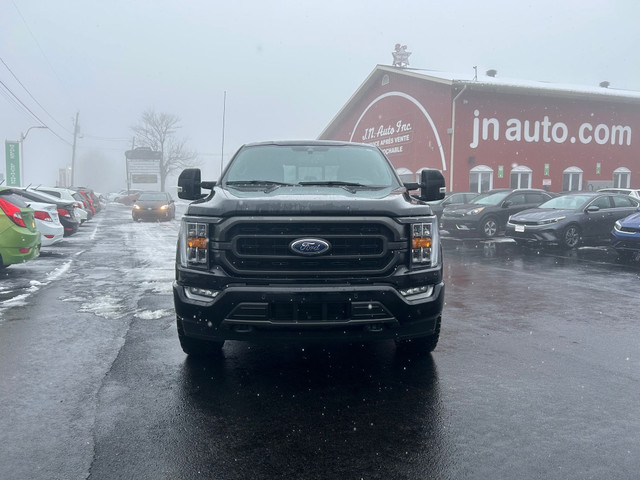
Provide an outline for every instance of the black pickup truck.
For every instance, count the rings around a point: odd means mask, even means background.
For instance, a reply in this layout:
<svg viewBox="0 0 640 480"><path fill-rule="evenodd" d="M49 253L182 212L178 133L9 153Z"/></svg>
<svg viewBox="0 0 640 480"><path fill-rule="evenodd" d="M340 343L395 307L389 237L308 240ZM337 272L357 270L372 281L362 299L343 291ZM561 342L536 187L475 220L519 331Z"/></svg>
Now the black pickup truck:
<svg viewBox="0 0 640 480"><path fill-rule="evenodd" d="M176 276L173 289L179 339L184 352L191 355L209 355L220 349L226 340L248 341L291 342L312 340L360 342L382 339L395 340L400 347L429 353L438 343L444 297L441 251L437 220L426 202L444 197L444 178L438 170L422 170L419 183L402 183L389 160L377 147L346 142L316 141L258 142L242 146L233 157L217 182L202 182L200 169L186 169L179 175L178 197L192 201L182 219L177 249Z"/></svg>

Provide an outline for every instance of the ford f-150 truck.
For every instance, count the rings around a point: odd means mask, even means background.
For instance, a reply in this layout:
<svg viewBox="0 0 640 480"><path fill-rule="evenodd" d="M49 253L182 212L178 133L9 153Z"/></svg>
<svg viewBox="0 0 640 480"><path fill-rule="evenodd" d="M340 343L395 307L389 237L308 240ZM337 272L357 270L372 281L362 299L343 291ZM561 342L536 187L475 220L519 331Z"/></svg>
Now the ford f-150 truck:
<svg viewBox="0 0 640 480"><path fill-rule="evenodd" d="M402 347L429 353L435 348L439 337L444 296L441 249L437 221L427 203L444 197L444 178L438 170L422 169L420 183L402 183L391 163L377 146L344 142L322 141L259 142L240 147L217 181L201 181L200 169L185 169L178 180L178 197L192 201L182 219L177 247L176 276L173 286L178 335L183 351L191 355L209 355L220 349L226 340L246 341L293 342L311 340L361 342L381 339L394 340Z"/></svg>

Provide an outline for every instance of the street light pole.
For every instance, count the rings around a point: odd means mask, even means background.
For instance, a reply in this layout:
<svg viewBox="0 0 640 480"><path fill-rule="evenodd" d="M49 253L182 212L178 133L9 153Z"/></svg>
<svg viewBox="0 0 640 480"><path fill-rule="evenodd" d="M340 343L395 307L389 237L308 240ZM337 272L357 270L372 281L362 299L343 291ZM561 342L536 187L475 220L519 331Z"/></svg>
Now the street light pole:
<svg viewBox="0 0 640 480"><path fill-rule="evenodd" d="M72 150L71 169L71 173L70 186L74 186L75 165L76 147L76 143L78 132L78 120L79 112L77 112L75 117L74 128L74 136Z"/></svg>
<svg viewBox="0 0 640 480"><path fill-rule="evenodd" d="M23 141L27 136L30 130L35 128L46 129L49 127L43 126L30 126L23 135L23 133L20 134L19 146L20 158L20 163L21 183L26 186L25 180L24 163Z"/></svg>

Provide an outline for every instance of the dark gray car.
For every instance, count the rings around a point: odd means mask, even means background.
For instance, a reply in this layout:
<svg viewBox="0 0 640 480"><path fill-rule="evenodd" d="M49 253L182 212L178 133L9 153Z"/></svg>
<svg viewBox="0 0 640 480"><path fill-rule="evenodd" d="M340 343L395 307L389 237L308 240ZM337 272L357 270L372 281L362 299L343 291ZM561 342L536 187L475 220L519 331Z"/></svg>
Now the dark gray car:
<svg viewBox="0 0 640 480"><path fill-rule="evenodd" d="M532 242L558 244L566 248L573 248L585 244L609 244L610 233L616 221L633 213L637 210L640 202L636 199L629 196L604 193L583 192L563 195L552 199L542 204L538 208L526 210L512 216L509 220L506 227L506 236L513 238L519 243Z"/></svg>
<svg viewBox="0 0 640 480"><path fill-rule="evenodd" d="M536 207L554 196L544 190L532 189L518 189L514 190L506 189L491 192L487 195L480 195L466 204L449 206L444 209L441 219L441 228L453 236L479 236L487 238L493 238L504 230L507 221L510 216L523 210Z"/></svg>
<svg viewBox="0 0 640 480"><path fill-rule="evenodd" d="M431 207L433 213L437 216L438 220L441 218L443 211L447 206L454 205L463 204L467 203L480 194L476 192L450 192L445 194L445 198L441 200L432 202L427 202Z"/></svg>

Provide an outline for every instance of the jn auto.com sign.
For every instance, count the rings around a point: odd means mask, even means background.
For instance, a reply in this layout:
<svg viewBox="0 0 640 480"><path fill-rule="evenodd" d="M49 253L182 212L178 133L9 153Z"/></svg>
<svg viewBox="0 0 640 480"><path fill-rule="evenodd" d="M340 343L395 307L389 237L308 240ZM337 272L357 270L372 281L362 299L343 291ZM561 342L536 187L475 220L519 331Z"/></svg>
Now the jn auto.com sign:
<svg viewBox="0 0 640 480"><path fill-rule="evenodd" d="M19 143L17 142L5 141L6 165L6 172L7 186L20 186L21 183L20 178L19 151Z"/></svg>

